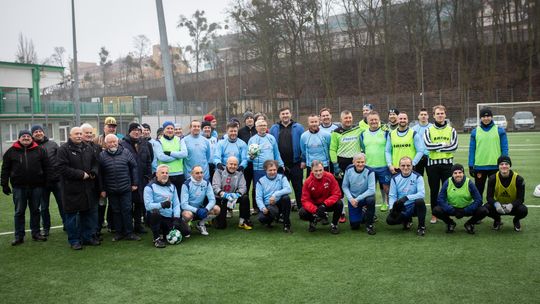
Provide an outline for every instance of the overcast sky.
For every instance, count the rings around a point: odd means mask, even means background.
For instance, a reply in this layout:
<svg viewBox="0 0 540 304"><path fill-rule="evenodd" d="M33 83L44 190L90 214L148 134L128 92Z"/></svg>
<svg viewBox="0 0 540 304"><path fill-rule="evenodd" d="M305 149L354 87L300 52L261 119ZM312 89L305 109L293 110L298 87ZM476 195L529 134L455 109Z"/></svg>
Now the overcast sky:
<svg viewBox="0 0 540 304"><path fill-rule="evenodd" d="M101 46L105 46L110 52L113 59L123 56L134 49L133 44L133 37L142 34L147 36L153 44L159 44L159 34L155 0L75 0L78 60L88 62L99 62L98 54ZM71 57L73 53L71 23L71 0L0 0L0 61L15 61L19 33L32 40L40 62L45 58L50 56L55 46L63 46ZM179 43L183 46L189 44L189 37L185 29L176 28L180 14L191 16L197 9L205 11L209 22L222 22L227 18L226 11L230 0L163 0L169 44L175 45Z"/></svg>

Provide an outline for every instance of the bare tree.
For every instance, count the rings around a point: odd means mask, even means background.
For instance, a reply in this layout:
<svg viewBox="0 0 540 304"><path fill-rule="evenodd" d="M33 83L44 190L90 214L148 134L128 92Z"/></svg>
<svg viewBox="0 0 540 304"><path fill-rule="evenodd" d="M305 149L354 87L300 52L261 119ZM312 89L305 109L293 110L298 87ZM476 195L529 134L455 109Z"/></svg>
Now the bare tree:
<svg viewBox="0 0 540 304"><path fill-rule="evenodd" d="M105 89L110 68L112 65L112 61L108 60L109 52L105 47L106 46L102 46L98 55L99 55L100 61L99 65L100 65L102 72L102 79L104 91L105 93Z"/></svg>
<svg viewBox="0 0 540 304"><path fill-rule="evenodd" d="M32 39L27 39L29 38L24 37L22 33L19 33L17 51L15 55L16 59L16 62L23 63L37 63L38 61L37 53L36 53Z"/></svg>
<svg viewBox="0 0 540 304"><path fill-rule="evenodd" d="M133 45L135 49L134 53L128 56L135 61L130 64L136 63L139 73L139 78L141 81L143 90L145 89L144 76L144 67L146 64L146 60L149 50L150 44L150 40L144 35L138 35L133 38Z"/></svg>

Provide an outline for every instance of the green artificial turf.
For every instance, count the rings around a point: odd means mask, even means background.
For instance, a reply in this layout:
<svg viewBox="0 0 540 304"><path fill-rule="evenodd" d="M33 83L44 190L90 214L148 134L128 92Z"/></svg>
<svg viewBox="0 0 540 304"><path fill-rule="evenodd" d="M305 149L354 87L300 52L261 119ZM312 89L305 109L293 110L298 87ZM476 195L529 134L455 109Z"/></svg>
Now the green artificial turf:
<svg viewBox="0 0 540 304"><path fill-rule="evenodd" d="M13 235L0 235L0 303L307 303L537 303L540 296L540 224L537 220L540 209L531 207L527 218L522 221L523 230L520 234L513 231L510 217L502 217L505 224L501 232L491 231L491 218L477 226L477 235L467 235L460 219L455 234L447 235L443 224L428 225L426 237L417 237L413 231L402 231L400 226L390 227L384 224L385 214L378 212L377 235L369 236L363 231L351 231L347 224L341 226L341 235L330 235L328 226L319 226L315 233L307 233L307 223L299 221L297 213L291 213L294 234L284 234L278 225L271 230L256 224L252 232L235 228L238 213L231 219L227 230L209 229L210 236L205 237L195 233L179 245L155 250L147 233L140 242L111 242L111 234L105 233L104 245L97 247L87 247L77 252L69 249L65 233L60 229L53 229L47 242L34 242L27 236L26 243L16 247L9 246ZM532 190L540 181L540 133L512 133L509 138L514 170L525 177L527 188L526 205L540 205L540 199L532 197ZM0 195L0 232L13 231L13 205L10 197ZM468 136L460 135L460 148L456 156L457 162L467 164ZM60 225L54 201L51 205L53 226Z"/></svg>

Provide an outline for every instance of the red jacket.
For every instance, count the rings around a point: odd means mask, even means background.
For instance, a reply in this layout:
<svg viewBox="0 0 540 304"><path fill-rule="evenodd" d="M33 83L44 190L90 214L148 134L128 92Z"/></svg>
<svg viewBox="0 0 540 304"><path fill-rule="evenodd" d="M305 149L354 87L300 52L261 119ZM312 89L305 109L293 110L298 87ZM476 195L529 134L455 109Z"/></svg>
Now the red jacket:
<svg viewBox="0 0 540 304"><path fill-rule="evenodd" d="M315 178L312 172L304 183L302 191L302 200L301 198L302 207L307 211L313 214L316 212L318 206L324 203L328 207L334 205L337 201L341 199L341 190L336 180L332 174L328 172L324 172L323 178L319 179Z"/></svg>

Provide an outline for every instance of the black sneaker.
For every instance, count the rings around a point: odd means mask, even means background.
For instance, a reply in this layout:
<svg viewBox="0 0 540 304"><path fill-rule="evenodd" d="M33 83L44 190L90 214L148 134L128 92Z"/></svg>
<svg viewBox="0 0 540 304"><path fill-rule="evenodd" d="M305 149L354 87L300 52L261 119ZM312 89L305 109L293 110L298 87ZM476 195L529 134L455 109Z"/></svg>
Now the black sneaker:
<svg viewBox="0 0 540 304"><path fill-rule="evenodd" d="M497 222L496 220L493 224L492 230L498 231L502 229L503 223L501 222Z"/></svg>
<svg viewBox="0 0 540 304"><path fill-rule="evenodd" d="M323 218L321 220L321 224L324 225L329 225L329 222L328 217Z"/></svg>
<svg viewBox="0 0 540 304"><path fill-rule="evenodd" d="M97 246L101 245L101 242L98 240L94 238L91 238L91 239L87 241L83 241L83 245L93 246Z"/></svg>
<svg viewBox="0 0 540 304"><path fill-rule="evenodd" d="M81 244L80 243L76 243L72 245L71 244L71 248L74 250L82 250L83 248Z"/></svg>
<svg viewBox="0 0 540 304"><path fill-rule="evenodd" d="M403 223L403 230L411 230L411 229L413 225L413 223L408 221L408 222Z"/></svg>
<svg viewBox="0 0 540 304"><path fill-rule="evenodd" d="M310 221L308 229L309 232L315 232L316 230L316 222L314 221Z"/></svg>
<svg viewBox="0 0 540 304"><path fill-rule="evenodd" d="M33 235L32 238L35 241L47 241L47 237L44 236L38 233L38 234Z"/></svg>
<svg viewBox="0 0 540 304"><path fill-rule="evenodd" d="M121 240L125 238L120 234L115 234L113 238L112 239L113 242L116 242Z"/></svg>
<svg viewBox="0 0 540 304"><path fill-rule="evenodd" d="M475 231L474 224L468 223L469 222L465 223L464 227L468 234L475 234Z"/></svg>
<svg viewBox="0 0 540 304"><path fill-rule="evenodd" d="M11 243L12 246L16 246L24 243L24 239L22 238L18 238L14 239Z"/></svg>
<svg viewBox="0 0 540 304"><path fill-rule="evenodd" d="M370 225L366 226L366 231L368 235L375 235L376 233L376 232L373 225Z"/></svg>
<svg viewBox="0 0 540 304"><path fill-rule="evenodd" d="M166 247L166 243L159 237L158 238L154 240L154 246L157 248L164 248Z"/></svg>
<svg viewBox="0 0 540 304"><path fill-rule="evenodd" d="M288 234L292 233L291 227L289 225L285 225L283 229L284 233L290 233Z"/></svg>
<svg viewBox="0 0 540 304"><path fill-rule="evenodd" d="M519 221L518 219L518 221L514 221L514 231L516 232L520 232L521 230L521 225Z"/></svg>
<svg viewBox="0 0 540 304"><path fill-rule="evenodd" d="M422 237L424 236L426 231L425 227L419 227L417 230L417 234L418 236L422 236Z"/></svg>
<svg viewBox="0 0 540 304"><path fill-rule="evenodd" d="M50 233L49 229L44 229L41 233L42 236L48 237Z"/></svg>
<svg viewBox="0 0 540 304"><path fill-rule="evenodd" d="M453 233L455 230L456 224L453 220L450 224L447 224L447 228L446 233Z"/></svg>
<svg viewBox="0 0 540 304"><path fill-rule="evenodd" d="M331 224L331 227L330 232L333 234L339 234L339 229L338 225Z"/></svg>
<svg viewBox="0 0 540 304"><path fill-rule="evenodd" d="M142 239L137 235L132 233L125 237L126 240L131 241L139 241Z"/></svg>

